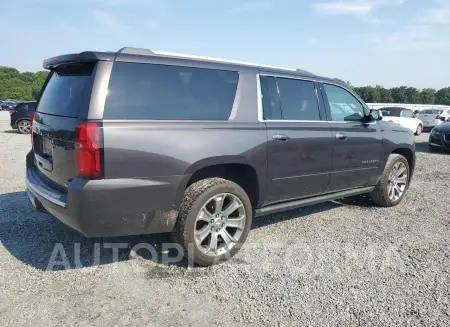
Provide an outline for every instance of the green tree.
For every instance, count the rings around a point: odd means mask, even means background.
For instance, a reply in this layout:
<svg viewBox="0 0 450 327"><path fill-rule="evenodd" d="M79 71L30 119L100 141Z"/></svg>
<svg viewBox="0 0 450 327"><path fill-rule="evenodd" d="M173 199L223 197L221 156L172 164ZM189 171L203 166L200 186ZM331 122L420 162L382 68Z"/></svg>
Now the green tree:
<svg viewBox="0 0 450 327"><path fill-rule="evenodd" d="M397 87L393 88L390 90L394 101L394 103L407 103L408 101L408 97L406 93L406 91L407 87L403 86L401 87Z"/></svg>
<svg viewBox="0 0 450 327"><path fill-rule="evenodd" d="M436 103L442 105L450 105L450 87L446 88L443 88L436 92Z"/></svg>
<svg viewBox="0 0 450 327"><path fill-rule="evenodd" d="M407 102L411 104L416 104L420 103L420 92L417 88L411 87L407 87L409 88L406 88L405 92L407 96Z"/></svg>
<svg viewBox="0 0 450 327"><path fill-rule="evenodd" d="M16 69L8 67L0 66L0 99L30 100L35 99L45 81L48 72L42 71L34 73L28 72L21 73Z"/></svg>
<svg viewBox="0 0 450 327"><path fill-rule="evenodd" d="M422 90L420 94L420 103L425 104L434 104L435 102L436 94L436 90L431 88L426 88Z"/></svg>
<svg viewBox="0 0 450 327"><path fill-rule="evenodd" d="M394 102L391 91L390 90L378 85L376 87L378 90L380 94L380 102L385 103L390 103Z"/></svg>

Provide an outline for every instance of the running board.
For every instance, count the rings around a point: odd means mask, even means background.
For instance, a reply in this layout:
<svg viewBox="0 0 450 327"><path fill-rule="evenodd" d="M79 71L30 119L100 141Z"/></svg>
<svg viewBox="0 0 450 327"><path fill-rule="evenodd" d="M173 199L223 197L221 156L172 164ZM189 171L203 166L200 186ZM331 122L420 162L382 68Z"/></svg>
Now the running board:
<svg viewBox="0 0 450 327"><path fill-rule="evenodd" d="M321 203L342 198L368 193L374 190L375 187L366 187L364 188L354 189L325 195L293 201L268 206L260 208L255 210L254 216L257 217L271 214L291 210L296 209L302 207Z"/></svg>

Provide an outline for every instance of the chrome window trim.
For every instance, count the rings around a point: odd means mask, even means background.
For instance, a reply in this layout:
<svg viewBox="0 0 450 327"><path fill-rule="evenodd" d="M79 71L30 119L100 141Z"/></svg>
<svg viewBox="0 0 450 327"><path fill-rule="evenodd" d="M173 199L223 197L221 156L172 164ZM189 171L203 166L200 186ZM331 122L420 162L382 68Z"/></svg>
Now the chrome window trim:
<svg viewBox="0 0 450 327"><path fill-rule="evenodd" d="M261 76L260 74L256 74L257 93L257 97L258 115L258 120L259 122L263 122L267 121L263 118L263 108L262 97L263 97L262 93L260 76Z"/></svg>
<svg viewBox="0 0 450 327"><path fill-rule="evenodd" d="M319 120L279 120L263 119L263 108L262 97L263 97L262 93L260 77L263 76L271 77L288 78L307 81L316 82L319 80L315 79L311 79L300 77L290 77L283 75L272 74L268 74L262 73L264 74L256 74L257 86L257 94L258 100L257 98L258 108L258 122L272 122L299 123L346 123L344 124L353 123L357 123L359 122L347 121L341 121ZM376 120L375 122L365 123L366 124L360 123L362 125L377 124ZM326 82L326 84L330 84L343 88L337 84L331 83ZM318 98L317 90L316 95Z"/></svg>
<svg viewBox="0 0 450 327"><path fill-rule="evenodd" d="M241 99L242 87L242 77L240 72L238 72L238 83L237 81L235 96L231 111L229 116L227 120L228 121L234 120L236 117L239 105Z"/></svg>

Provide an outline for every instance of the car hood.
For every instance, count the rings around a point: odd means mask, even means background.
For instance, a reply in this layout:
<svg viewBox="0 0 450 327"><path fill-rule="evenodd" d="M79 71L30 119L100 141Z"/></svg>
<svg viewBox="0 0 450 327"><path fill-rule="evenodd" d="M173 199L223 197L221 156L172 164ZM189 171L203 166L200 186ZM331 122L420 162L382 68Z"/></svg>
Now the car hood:
<svg viewBox="0 0 450 327"><path fill-rule="evenodd" d="M435 127L434 130L445 133L450 133L450 122L445 122L447 123L443 123Z"/></svg>

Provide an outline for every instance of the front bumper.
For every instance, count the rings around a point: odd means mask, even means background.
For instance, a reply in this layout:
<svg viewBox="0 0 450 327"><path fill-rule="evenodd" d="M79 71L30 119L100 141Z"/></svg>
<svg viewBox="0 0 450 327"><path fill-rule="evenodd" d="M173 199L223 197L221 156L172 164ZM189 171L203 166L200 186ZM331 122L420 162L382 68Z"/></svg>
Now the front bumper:
<svg viewBox="0 0 450 327"><path fill-rule="evenodd" d="M434 147L443 149L444 150L450 150L450 135L445 136L444 134L440 135L430 134L429 139L429 144Z"/></svg>
<svg viewBox="0 0 450 327"><path fill-rule="evenodd" d="M152 180L122 179L88 180L74 178L68 185L67 192L62 192L53 188L44 182L39 171L34 165L33 153L31 151L27 156L27 166L26 175L27 193L33 206L39 211L48 213L74 229L89 237L103 237L136 235L171 232L178 216L178 207L174 202L181 176L172 177L172 183Z"/></svg>

